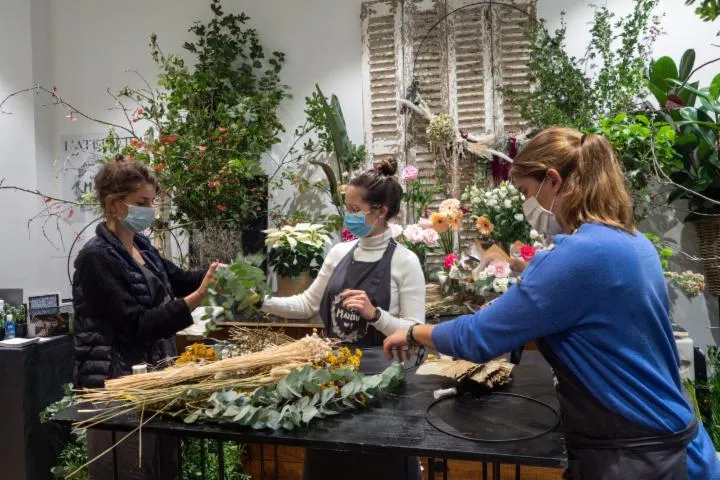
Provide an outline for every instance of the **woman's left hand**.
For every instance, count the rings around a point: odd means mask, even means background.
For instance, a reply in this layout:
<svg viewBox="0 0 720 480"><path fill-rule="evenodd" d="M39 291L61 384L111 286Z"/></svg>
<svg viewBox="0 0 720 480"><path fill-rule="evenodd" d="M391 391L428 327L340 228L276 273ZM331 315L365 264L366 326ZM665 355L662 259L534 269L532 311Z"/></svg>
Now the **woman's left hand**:
<svg viewBox="0 0 720 480"><path fill-rule="evenodd" d="M396 331L389 336L385 338L383 345L384 353L388 360L392 361L395 351L397 356L398 361L403 362L404 360L404 348L407 344L407 329L401 329Z"/></svg>
<svg viewBox="0 0 720 480"><path fill-rule="evenodd" d="M370 300L365 291L359 290L347 290L341 293L341 297L343 300L343 308L350 310L356 310L360 314L362 318L369 321L373 319L376 312L376 308Z"/></svg>

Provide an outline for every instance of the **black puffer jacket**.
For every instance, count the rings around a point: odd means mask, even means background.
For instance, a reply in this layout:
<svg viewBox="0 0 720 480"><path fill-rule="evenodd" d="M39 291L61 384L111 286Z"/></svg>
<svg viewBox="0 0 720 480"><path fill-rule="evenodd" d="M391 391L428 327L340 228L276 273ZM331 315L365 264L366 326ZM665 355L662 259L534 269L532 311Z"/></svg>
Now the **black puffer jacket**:
<svg viewBox="0 0 720 480"><path fill-rule="evenodd" d="M175 333L192 324L192 317L183 297L191 293L200 286L205 272L186 272L162 257L145 236L135 234L134 245L143 255L147 267L154 275L144 272L115 235L102 223L96 229L96 236L85 245L75 261L75 271L73 281L73 298L75 313L74 353L75 357L75 386L83 388L103 387L105 379L130 374L132 365L143 363L154 365L167 357L176 355Z"/></svg>

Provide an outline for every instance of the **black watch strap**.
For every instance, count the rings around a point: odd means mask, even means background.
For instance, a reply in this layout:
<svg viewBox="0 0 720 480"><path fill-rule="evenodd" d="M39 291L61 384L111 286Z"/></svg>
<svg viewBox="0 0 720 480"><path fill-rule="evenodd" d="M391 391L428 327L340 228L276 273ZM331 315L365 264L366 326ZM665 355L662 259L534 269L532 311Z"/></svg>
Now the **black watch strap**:
<svg viewBox="0 0 720 480"><path fill-rule="evenodd" d="M418 325L416 324L412 324L407 331L407 333L406 342L408 346L413 346L417 345L417 343L414 337L413 332L414 328Z"/></svg>

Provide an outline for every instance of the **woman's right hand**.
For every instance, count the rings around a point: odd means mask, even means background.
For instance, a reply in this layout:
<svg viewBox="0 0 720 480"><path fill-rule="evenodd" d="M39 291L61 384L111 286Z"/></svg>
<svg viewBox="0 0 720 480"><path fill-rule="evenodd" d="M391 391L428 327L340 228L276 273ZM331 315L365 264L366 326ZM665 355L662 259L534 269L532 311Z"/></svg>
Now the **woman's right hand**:
<svg viewBox="0 0 720 480"><path fill-rule="evenodd" d="M209 285L214 281L216 272L220 265L218 261L214 261L209 267L198 289L194 292L186 297L185 300L190 310L194 310L195 308L199 307L203 300L207 297Z"/></svg>

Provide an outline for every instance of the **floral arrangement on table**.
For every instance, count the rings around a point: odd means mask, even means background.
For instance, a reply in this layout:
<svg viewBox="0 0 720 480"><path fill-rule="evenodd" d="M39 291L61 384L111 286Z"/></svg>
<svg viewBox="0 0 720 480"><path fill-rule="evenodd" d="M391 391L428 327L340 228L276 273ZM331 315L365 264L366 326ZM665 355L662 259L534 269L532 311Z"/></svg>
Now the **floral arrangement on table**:
<svg viewBox="0 0 720 480"><path fill-rule="evenodd" d="M509 263L501 260L495 260L482 270L473 272L473 278L475 287L481 292L505 293L511 285L518 283L518 276L513 273Z"/></svg>
<svg viewBox="0 0 720 480"><path fill-rule="evenodd" d="M456 236L461 230L465 211L458 199L450 198L441 202L436 212L431 213L429 219L431 227L439 234L440 240L440 244L445 255L451 254L455 251L456 241Z"/></svg>
<svg viewBox="0 0 720 480"><path fill-rule="evenodd" d="M230 423L257 429L290 430L307 425L314 420L365 407L378 394L394 387L403 381L404 371L400 364L394 363L380 374L367 376L359 371L362 354L360 350L351 351L347 348L336 348L336 342L313 335L299 340L283 341L258 351L216 360L204 351L194 358L189 354L187 362L173 365L166 369L108 380L104 388L84 390L78 397L79 402L91 402L96 406L92 417L81 423L80 427L103 422L122 413L141 412L141 426L161 414L182 418L186 423L197 422Z"/></svg>
<svg viewBox="0 0 720 480"><path fill-rule="evenodd" d="M323 262L326 245L331 242L330 233L324 225L303 223L294 226L288 225L278 229L268 229L263 231L266 235L265 245L269 248L268 255L268 265L279 275L285 277L297 277L304 273L309 273L312 278L316 277Z"/></svg>
<svg viewBox="0 0 720 480"><path fill-rule="evenodd" d="M476 224L477 229L482 239L495 242L507 252L514 241L519 241L530 244L530 234L531 228L525 219L523 212L524 197L512 183L505 181L495 188L486 191L476 185L468 188L463 196L463 200L467 202Z"/></svg>

